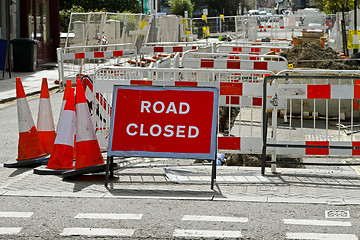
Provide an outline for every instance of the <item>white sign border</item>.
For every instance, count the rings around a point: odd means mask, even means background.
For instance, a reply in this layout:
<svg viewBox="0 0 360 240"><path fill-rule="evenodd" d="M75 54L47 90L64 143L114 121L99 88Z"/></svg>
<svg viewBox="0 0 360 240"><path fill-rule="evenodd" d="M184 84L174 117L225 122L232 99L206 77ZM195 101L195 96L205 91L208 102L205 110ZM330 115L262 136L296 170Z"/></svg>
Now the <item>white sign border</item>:
<svg viewBox="0 0 360 240"><path fill-rule="evenodd" d="M216 87L195 87L173 86L158 86L136 85L128 86L130 85L114 85L113 90L113 94L112 111L110 122L110 131L109 138L107 156L130 157L147 157L170 158L196 159L216 160L217 144L217 124L218 118L219 96L219 89ZM203 92L205 91L214 93L213 115L212 117L211 142L210 153L184 153L162 152L135 151L112 151L113 132L114 126L114 121L118 89L129 89L140 90L163 91L167 90L186 91Z"/></svg>

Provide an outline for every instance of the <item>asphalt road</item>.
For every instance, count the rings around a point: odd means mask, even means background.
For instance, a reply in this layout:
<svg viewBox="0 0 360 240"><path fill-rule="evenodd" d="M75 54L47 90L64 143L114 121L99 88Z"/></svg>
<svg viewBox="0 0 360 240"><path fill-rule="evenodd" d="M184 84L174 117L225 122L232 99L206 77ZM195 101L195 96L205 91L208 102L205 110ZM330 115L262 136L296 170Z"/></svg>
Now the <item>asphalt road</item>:
<svg viewBox="0 0 360 240"><path fill-rule="evenodd" d="M93 238L92 234L100 234L100 229L103 235L100 239L108 239L122 237L136 239L171 239L188 237L192 239L202 235L206 239L212 239L214 235L218 239L289 239L296 234L325 234L329 237L331 233L336 237L328 239L356 239L360 234L360 213L357 206L337 206L310 204L282 204L207 201L193 201L146 199L110 199L88 198L68 198L8 197L0 197L0 232L7 228L21 228L16 235L0 235L1 239L15 238L20 239L46 239L69 238L74 239ZM350 218L343 218L333 219L325 217L325 212L331 210L349 211ZM13 212L12 216L4 216L8 211ZM125 234L122 236L112 236L117 234ZM88 236L81 236L84 232Z"/></svg>
<svg viewBox="0 0 360 240"><path fill-rule="evenodd" d="M360 235L360 212L357 205L338 205L324 204L270 203L246 201L213 201L209 199L203 201L191 199L183 200L155 199L145 196L134 198L130 196L123 198L91 197L62 197L58 195L50 197L40 197L0 195L0 239L114 239L118 238L133 239L216 239L326 239L357 240ZM0 105L0 122L2 149L0 153L0 162L15 160L17 155L18 128L17 124L16 101ZM62 99L62 93L53 93L51 97L54 119L56 123ZM38 95L29 100L30 109L37 109L38 101ZM40 181L47 178L30 177L25 182L28 186L30 192L33 184L29 180ZM19 183L24 180L20 176L34 176L20 174L15 180ZM173 188L180 185L169 183L160 183ZM36 124L37 111L33 111L32 115ZM133 183L132 187L141 187L141 183ZM209 190L209 185L203 185L204 190ZM327 218L325 213L329 215L338 218ZM23 170L18 168L12 175ZM3 174L0 179L10 177ZM148 182L147 187L152 188ZM222 187L231 188L226 185Z"/></svg>

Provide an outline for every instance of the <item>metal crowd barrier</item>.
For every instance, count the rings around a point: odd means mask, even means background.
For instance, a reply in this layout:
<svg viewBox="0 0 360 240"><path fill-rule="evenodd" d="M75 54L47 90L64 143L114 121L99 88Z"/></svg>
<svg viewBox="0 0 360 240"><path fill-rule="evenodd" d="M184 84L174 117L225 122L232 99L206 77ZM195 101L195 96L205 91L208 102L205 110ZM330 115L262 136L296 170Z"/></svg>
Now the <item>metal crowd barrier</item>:
<svg viewBox="0 0 360 240"><path fill-rule="evenodd" d="M325 163L316 162L306 163L299 161L280 161L276 159L284 156L294 158L308 156L344 157L355 158L360 156L360 138L359 123L360 113L359 109L360 93L360 71L313 70L290 70L281 72L276 75L270 75L266 77L264 82L271 83L263 85L263 99L272 95L271 116L267 110L267 101L262 107L262 113L264 125L263 131L262 170L263 175L266 163L271 163L274 171L277 164L310 165L339 165L331 162ZM359 165L360 163L345 162L340 165ZM266 154L272 155L272 161L266 162ZM279 101L285 102L281 109L277 106ZM270 89L274 94L268 94L269 86L274 86ZM283 122L279 121L282 116Z"/></svg>

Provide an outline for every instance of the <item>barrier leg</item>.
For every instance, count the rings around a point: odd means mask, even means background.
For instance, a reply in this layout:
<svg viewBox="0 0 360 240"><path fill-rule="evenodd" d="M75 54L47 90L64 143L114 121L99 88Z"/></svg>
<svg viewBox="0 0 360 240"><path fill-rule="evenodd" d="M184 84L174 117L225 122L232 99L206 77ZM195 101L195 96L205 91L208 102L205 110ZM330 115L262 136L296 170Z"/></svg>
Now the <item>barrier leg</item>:
<svg viewBox="0 0 360 240"><path fill-rule="evenodd" d="M212 169L211 184L211 190L215 189L214 188L214 185L216 177L216 159L212 160Z"/></svg>
<svg viewBox="0 0 360 240"><path fill-rule="evenodd" d="M267 137L267 127L268 119L266 114L266 112L264 116L263 129L263 141L262 156L261 173L264 177L265 173L266 157L266 153Z"/></svg>

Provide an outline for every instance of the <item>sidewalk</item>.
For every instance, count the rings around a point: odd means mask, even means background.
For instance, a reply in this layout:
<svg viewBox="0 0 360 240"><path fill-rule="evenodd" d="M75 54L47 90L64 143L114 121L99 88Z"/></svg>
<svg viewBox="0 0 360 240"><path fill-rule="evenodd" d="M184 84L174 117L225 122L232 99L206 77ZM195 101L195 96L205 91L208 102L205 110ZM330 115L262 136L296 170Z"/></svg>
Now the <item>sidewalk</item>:
<svg viewBox="0 0 360 240"><path fill-rule="evenodd" d="M0 167L0 196L34 196L75 197L120 198L148 198L235 201L275 202L327 204L334 205L355 204L360 205L360 186L359 167L319 167L315 166L310 168L278 168L279 174L270 173L270 169L266 169L266 175L262 177L260 167L239 167L221 166L217 168L217 178L214 191L210 189L211 164L194 164L194 160L170 159L129 158L125 162L115 159L120 166L115 172L115 178L110 181L108 189L104 185L104 173L82 176L78 178L64 180L59 176L33 174L33 168L22 168L16 169ZM42 77L48 78L49 88L58 87L53 83L57 78L57 69L46 70L29 73L13 73L12 79L0 79L0 103L15 99L15 77L21 77L26 94L40 92ZM58 116L59 109L61 105L62 97L61 93L54 93L52 96L54 116ZM15 133L13 139L5 142L11 154L16 154ZM16 106L9 106L9 111L15 112ZM328 161L344 161L332 158ZM13 122L11 126L15 125L15 119L11 119Z"/></svg>
<svg viewBox="0 0 360 240"><path fill-rule="evenodd" d="M16 99L16 78L19 77L21 78L25 92L28 95L40 93L41 87L42 78L46 77L48 79L48 83L49 89L55 88L59 85L54 84L54 81L58 79L58 71L57 67L52 68L54 69L48 70L43 70L32 72L12 72L10 79L9 74L6 70L4 79L2 76L2 71L0 71L0 104L7 101Z"/></svg>

